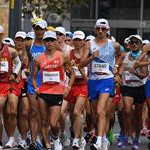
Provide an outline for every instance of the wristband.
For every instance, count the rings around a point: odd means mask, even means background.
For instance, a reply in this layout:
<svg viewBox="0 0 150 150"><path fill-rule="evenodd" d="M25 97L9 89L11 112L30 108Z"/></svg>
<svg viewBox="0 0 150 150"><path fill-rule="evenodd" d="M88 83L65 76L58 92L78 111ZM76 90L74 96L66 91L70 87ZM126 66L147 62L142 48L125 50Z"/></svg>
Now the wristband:
<svg viewBox="0 0 150 150"><path fill-rule="evenodd" d="M115 67L119 68L118 67L120 66L116 64L115 63Z"/></svg>

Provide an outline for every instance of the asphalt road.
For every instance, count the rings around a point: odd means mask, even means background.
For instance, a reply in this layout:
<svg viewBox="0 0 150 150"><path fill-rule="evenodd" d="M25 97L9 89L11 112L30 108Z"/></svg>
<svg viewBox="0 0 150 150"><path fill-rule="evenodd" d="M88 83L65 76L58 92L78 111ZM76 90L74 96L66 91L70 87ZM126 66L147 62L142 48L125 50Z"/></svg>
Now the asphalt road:
<svg viewBox="0 0 150 150"><path fill-rule="evenodd" d="M140 149L138 150L148 150L147 146L149 141L145 136L141 136L140 139ZM115 140L109 149L110 150L119 150L122 148L117 148L117 141L115 137ZM116 121L115 125L113 130L115 135L117 136L117 133L118 135L120 129L119 128L118 122ZM8 139L4 130L3 137L3 142L6 143ZM130 150L132 149L132 145L129 145L125 147L124 150ZM16 140L19 134L17 129L16 129L15 134ZM85 149L86 150L90 150L90 145L88 144ZM67 148L62 149L65 150L72 150L71 146ZM67 124L69 127L69 123L67 120ZM70 135L69 132L70 131L67 131L68 135ZM14 149L16 149L15 147Z"/></svg>

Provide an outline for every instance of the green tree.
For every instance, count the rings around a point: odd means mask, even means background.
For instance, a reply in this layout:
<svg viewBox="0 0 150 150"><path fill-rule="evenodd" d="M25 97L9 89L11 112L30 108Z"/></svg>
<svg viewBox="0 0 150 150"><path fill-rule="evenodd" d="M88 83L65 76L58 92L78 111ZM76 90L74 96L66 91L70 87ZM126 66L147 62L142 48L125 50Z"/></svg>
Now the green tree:
<svg viewBox="0 0 150 150"><path fill-rule="evenodd" d="M23 13L26 14L32 14L33 12L39 17L41 17L46 18L49 13L56 13L63 16L65 14L69 12L71 12L71 10L72 6L79 5L83 5L87 6L87 1L89 0L23 0Z"/></svg>

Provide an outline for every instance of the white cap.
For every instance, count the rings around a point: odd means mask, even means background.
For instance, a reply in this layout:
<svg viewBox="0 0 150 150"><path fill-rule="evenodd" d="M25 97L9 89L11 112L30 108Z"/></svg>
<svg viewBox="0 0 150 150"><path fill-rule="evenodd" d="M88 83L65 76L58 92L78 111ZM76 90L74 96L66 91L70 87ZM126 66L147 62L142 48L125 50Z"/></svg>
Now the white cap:
<svg viewBox="0 0 150 150"><path fill-rule="evenodd" d="M4 33L4 29L2 25L0 25L0 34L3 33Z"/></svg>
<svg viewBox="0 0 150 150"><path fill-rule="evenodd" d="M143 39L142 44L148 44L150 41L148 40L144 40Z"/></svg>
<svg viewBox="0 0 150 150"><path fill-rule="evenodd" d="M66 35L66 29L63 27L56 27L54 31L57 32L59 32L65 35Z"/></svg>
<svg viewBox="0 0 150 150"><path fill-rule="evenodd" d="M26 38L29 38L34 39L35 37L35 36L34 32L28 32L26 36Z"/></svg>
<svg viewBox="0 0 150 150"><path fill-rule="evenodd" d="M4 43L2 44L12 45L10 46L15 46L13 39L12 39L8 37L6 38L4 38L2 42Z"/></svg>
<svg viewBox="0 0 150 150"><path fill-rule="evenodd" d="M20 37L24 39L26 38L26 33L22 31L18 31L15 36L15 38Z"/></svg>
<svg viewBox="0 0 150 150"><path fill-rule="evenodd" d="M129 37L127 37L126 39L125 37L124 44L128 44L130 41Z"/></svg>
<svg viewBox="0 0 150 150"><path fill-rule="evenodd" d="M57 39L56 33L53 31L47 31L44 33L43 40L47 38L52 38Z"/></svg>
<svg viewBox="0 0 150 150"><path fill-rule="evenodd" d="M43 29L46 29L47 27L47 22L44 20L41 20L37 21L37 22L35 26L39 26Z"/></svg>
<svg viewBox="0 0 150 150"><path fill-rule="evenodd" d="M80 31L75 31L73 34L73 38L71 39L81 39L81 40L85 39L85 35L84 32Z"/></svg>
<svg viewBox="0 0 150 150"><path fill-rule="evenodd" d="M90 35L86 37L85 41L94 40L96 38L92 35Z"/></svg>
<svg viewBox="0 0 150 150"><path fill-rule="evenodd" d="M140 35L133 35L129 36L130 41L132 39L130 38L135 38L141 41L142 43L142 39Z"/></svg>
<svg viewBox="0 0 150 150"><path fill-rule="evenodd" d="M100 20L99 18L96 22L95 27L100 27L98 26L107 27L105 28L109 29L109 25L107 20L102 18Z"/></svg>

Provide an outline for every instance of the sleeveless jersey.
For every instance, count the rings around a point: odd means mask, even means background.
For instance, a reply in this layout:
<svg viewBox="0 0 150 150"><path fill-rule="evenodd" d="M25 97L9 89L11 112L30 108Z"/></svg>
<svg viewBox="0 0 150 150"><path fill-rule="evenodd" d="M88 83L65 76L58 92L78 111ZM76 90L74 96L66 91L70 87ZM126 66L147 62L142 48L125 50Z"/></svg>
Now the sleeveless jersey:
<svg viewBox="0 0 150 150"><path fill-rule="evenodd" d="M78 66L80 62L80 59L75 56L74 51L75 50L71 50L70 53L70 58L73 68L73 69L75 73L75 79L74 83L75 85L78 84L87 84L85 80L82 76L79 70L78 71ZM86 75L88 75L88 67L84 67L83 69L84 69Z"/></svg>
<svg viewBox="0 0 150 150"><path fill-rule="evenodd" d="M129 72L128 69L131 68L132 68L136 61L136 59L132 61L130 59L129 61L130 52L128 52L125 57L123 61L125 69L125 71L124 71L122 76L123 78L123 85L131 87L137 87L143 85L144 85L144 84L143 80L139 78L139 77L134 74ZM138 68L137 71L139 71Z"/></svg>
<svg viewBox="0 0 150 150"><path fill-rule="evenodd" d="M42 54L40 57L40 68L42 79L42 83L40 87L39 86L39 91L40 93L51 94L63 94L64 90L65 80L65 75L63 65L61 62L61 58L62 52L58 51L56 51L56 56L51 60L49 60L45 54Z"/></svg>
<svg viewBox="0 0 150 150"><path fill-rule="evenodd" d="M5 82L9 83L9 79L11 74L12 74L13 70L13 67L12 58L9 52L7 44L6 46L5 44L1 52L0 53L0 82Z"/></svg>
<svg viewBox="0 0 150 150"><path fill-rule="evenodd" d="M32 78L33 70L33 62L35 58L36 57L37 57L44 53L45 51L45 46L41 45L42 46L38 46L34 44L33 44L30 50L31 58L31 60L30 65L31 63L30 68L31 74L30 75L27 82L28 82L29 86L32 82ZM39 87L41 83L41 75L40 71L38 71L37 78L37 86Z"/></svg>
<svg viewBox="0 0 150 150"><path fill-rule="evenodd" d="M113 69L115 60L115 50L114 45L112 40L108 40L108 42L104 45L102 45L102 46L97 43L96 42L95 40L91 40L90 43L90 55L92 55L94 51L98 50L99 52L99 56L95 58L90 62L89 67L89 79L94 80L105 79L114 77L113 73Z"/></svg>

